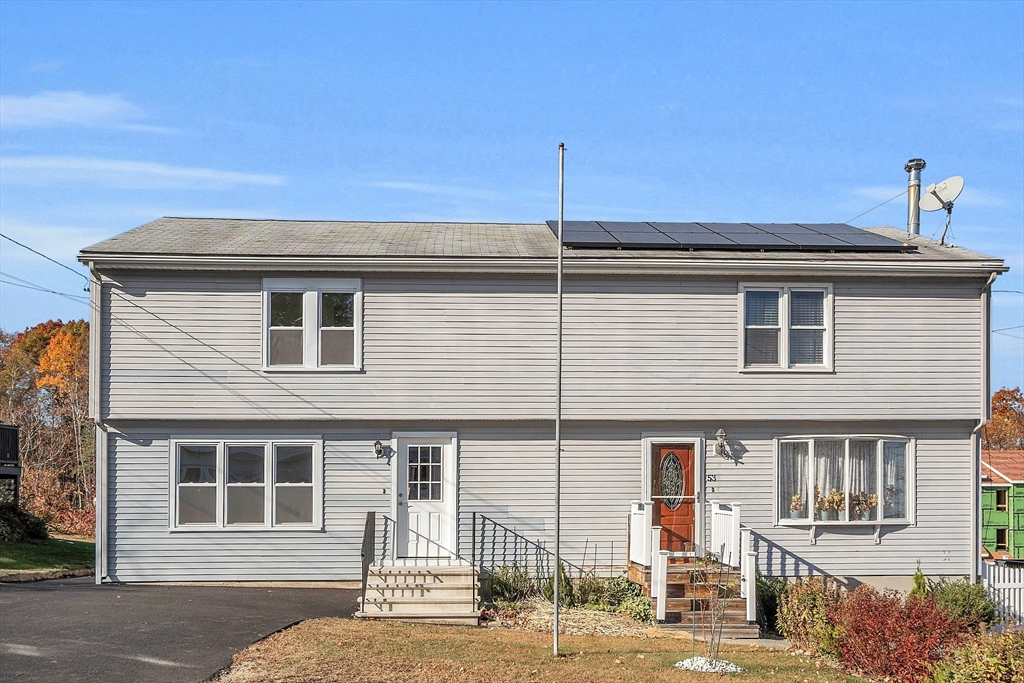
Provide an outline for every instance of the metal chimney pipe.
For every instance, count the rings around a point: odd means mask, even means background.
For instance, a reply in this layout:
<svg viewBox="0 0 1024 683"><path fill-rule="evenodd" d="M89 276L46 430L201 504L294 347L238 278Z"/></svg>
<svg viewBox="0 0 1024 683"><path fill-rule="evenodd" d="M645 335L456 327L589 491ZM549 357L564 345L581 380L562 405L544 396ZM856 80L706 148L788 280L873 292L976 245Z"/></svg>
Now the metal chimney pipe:
<svg viewBox="0 0 1024 683"><path fill-rule="evenodd" d="M925 167L926 163L924 159L915 158L908 161L905 166L905 171L909 173L908 184L908 211L907 230L908 234L919 234L920 230L920 208L919 204L920 196L921 172Z"/></svg>

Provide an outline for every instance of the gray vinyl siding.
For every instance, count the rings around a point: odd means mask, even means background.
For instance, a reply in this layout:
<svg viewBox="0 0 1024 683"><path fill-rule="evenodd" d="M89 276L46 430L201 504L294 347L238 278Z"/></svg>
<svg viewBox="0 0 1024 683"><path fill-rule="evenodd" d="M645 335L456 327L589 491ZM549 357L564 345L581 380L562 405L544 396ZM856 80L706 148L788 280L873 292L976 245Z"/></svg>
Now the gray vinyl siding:
<svg viewBox="0 0 1024 683"><path fill-rule="evenodd" d="M227 420L506 419L547 419L554 413L554 292L550 278L519 276L401 276L364 278L363 373L266 373L261 370L261 281L258 275L149 272L113 273L103 292L102 414L107 419L193 419L213 414ZM567 280L565 306L564 416L572 419L687 420L735 418L739 412L750 420L827 419L978 419L981 400L981 280L835 278L835 373L739 373L738 278L573 277Z"/></svg>
<svg viewBox="0 0 1024 683"><path fill-rule="evenodd" d="M323 424L318 433L310 423L172 425L152 423L144 427L121 426L128 434L111 436L109 446L108 575L114 581L285 580L358 579L360 545L366 510L390 514L390 464L373 456L372 441L389 439L392 431L451 430L459 435L459 551L466 557L470 553L473 511L516 530L525 537L552 548L554 532L554 454L551 423L517 421L421 423L393 422ZM718 478L704 490L705 499L742 503L742 522L756 532L759 570L772 575L819 573L841 576L910 576L919 560L926 575L960 575L970 573L970 498L971 422L882 422L848 424L796 422L605 422L599 426L579 421L567 423L563 445L562 530L565 556L570 562L601 566L624 565L626 558L626 519L630 502L644 496L641 473L643 434L711 435L724 426L737 462L706 452L706 472ZM170 532L168 523L169 467L168 439L185 436L254 436L278 438L324 434L324 529L320 531L232 531ZM917 525L884 527L881 544L875 545L871 529L833 528L819 530L816 546L809 543L807 530L774 526L773 435L882 433L916 436Z"/></svg>

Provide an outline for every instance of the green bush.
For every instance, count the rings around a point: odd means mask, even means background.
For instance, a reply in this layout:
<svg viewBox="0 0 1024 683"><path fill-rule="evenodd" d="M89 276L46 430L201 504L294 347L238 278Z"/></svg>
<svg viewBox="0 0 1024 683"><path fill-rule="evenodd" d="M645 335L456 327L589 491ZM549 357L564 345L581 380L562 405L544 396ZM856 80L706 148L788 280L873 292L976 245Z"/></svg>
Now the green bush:
<svg viewBox="0 0 1024 683"><path fill-rule="evenodd" d="M611 611L607 599L607 580L597 576L595 572L586 572L571 581L573 589L571 593L574 599L574 605L583 606L589 609L594 609L602 611Z"/></svg>
<svg viewBox="0 0 1024 683"><path fill-rule="evenodd" d="M828 579L812 578L799 580L788 585L780 598L777 614L777 624L780 634L805 651L832 656L837 656L838 630L832 618L845 596L840 588Z"/></svg>
<svg viewBox="0 0 1024 683"><path fill-rule="evenodd" d="M30 513L19 509L12 503L0 504L0 541L17 543L32 540L45 540L48 536L46 524L43 520Z"/></svg>
<svg viewBox="0 0 1024 683"><path fill-rule="evenodd" d="M537 583L526 568L506 565L499 568L490 574L490 582L491 598L495 603L504 604L518 603L536 596L539 592Z"/></svg>
<svg viewBox="0 0 1024 683"><path fill-rule="evenodd" d="M643 597L643 586L633 582L626 575L619 575L611 578L606 581L606 601L612 608L617 608L629 599L637 597Z"/></svg>
<svg viewBox="0 0 1024 683"><path fill-rule="evenodd" d="M989 596L984 586L979 583L974 583L966 577L953 581L942 579L937 582L928 581L928 593L935 597L940 607L944 609L953 619L964 618L972 625L987 626L995 621L997 605L993 599Z"/></svg>
<svg viewBox="0 0 1024 683"><path fill-rule="evenodd" d="M1024 631L1015 630L997 634L987 634L971 640L948 653L945 658L936 665L933 671L933 680L937 683L1024 683Z"/></svg>
<svg viewBox="0 0 1024 683"><path fill-rule="evenodd" d="M559 600L560 604L567 607L575 604L575 599L573 583L566 574L564 564L559 562L557 567L558 575ZM545 599L550 602L554 602L554 575L543 583L542 593Z"/></svg>
<svg viewBox="0 0 1024 683"><path fill-rule="evenodd" d="M784 578L763 577L759 572L756 577L756 591L758 606L758 621L763 631L778 632L777 619L779 604L782 596L787 589L788 583Z"/></svg>
<svg viewBox="0 0 1024 683"><path fill-rule="evenodd" d="M651 599L642 594L629 596L618 605L617 611L642 624L651 624L655 618L651 606Z"/></svg>

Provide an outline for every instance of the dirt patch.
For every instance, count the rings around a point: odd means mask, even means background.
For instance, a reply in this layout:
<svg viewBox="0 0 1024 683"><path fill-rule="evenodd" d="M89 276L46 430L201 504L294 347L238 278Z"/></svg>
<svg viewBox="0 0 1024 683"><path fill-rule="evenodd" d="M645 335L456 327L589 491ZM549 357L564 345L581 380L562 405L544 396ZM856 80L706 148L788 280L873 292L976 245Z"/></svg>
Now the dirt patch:
<svg viewBox="0 0 1024 683"><path fill-rule="evenodd" d="M504 628L481 628L333 618L309 620L273 635L236 654L232 667L214 679L220 683L341 683L510 683L520 681L557 681L561 683L644 683L722 682L720 675L678 671L672 665L691 656L691 641L676 637L562 636L561 649L565 656L555 659L551 653L551 634ZM744 667L746 673L730 675L730 680L782 682L845 683L859 680L817 667L812 659L788 653L751 647L723 646L721 657Z"/></svg>
<svg viewBox="0 0 1024 683"><path fill-rule="evenodd" d="M622 614L573 608L562 608L559 612L559 633L574 635L626 636L643 638L656 637L665 637L668 633L639 623ZM551 633L553 629L553 605L546 600L539 598L523 604L518 610L495 610L492 618L485 624L491 628L519 629L529 631Z"/></svg>

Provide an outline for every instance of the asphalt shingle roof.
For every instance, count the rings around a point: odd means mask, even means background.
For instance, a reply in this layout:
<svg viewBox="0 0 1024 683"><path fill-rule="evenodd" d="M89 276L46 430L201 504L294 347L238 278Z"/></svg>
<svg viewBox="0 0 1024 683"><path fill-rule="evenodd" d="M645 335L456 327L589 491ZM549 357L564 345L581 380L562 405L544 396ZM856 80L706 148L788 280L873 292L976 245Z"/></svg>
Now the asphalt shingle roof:
<svg viewBox="0 0 1024 683"><path fill-rule="evenodd" d="M1024 450L1007 450L1003 451L991 450L984 450L982 454L982 471L983 481L999 484L1003 484L1011 482L1024 482Z"/></svg>
<svg viewBox="0 0 1024 683"><path fill-rule="evenodd" d="M121 255L329 257L445 257L504 258L554 258L557 254L557 239L546 224L511 223L307 221L164 217L83 249L82 258L86 259L91 255ZM943 246L922 236L909 236L902 230L878 226L868 231L914 245L917 249L904 253L858 253L686 250L674 249L609 249L575 248L566 250L566 258L737 259L762 260L785 259L829 261L867 260L946 261L993 261L992 257L955 247Z"/></svg>

